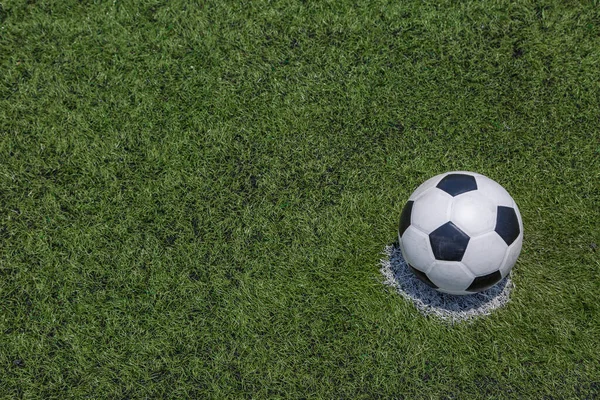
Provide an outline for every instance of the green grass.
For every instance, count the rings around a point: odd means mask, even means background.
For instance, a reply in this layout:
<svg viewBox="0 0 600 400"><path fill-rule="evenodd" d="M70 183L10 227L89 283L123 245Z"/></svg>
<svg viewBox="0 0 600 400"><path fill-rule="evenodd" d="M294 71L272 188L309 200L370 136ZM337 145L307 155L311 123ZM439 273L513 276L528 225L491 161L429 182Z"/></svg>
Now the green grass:
<svg viewBox="0 0 600 400"><path fill-rule="evenodd" d="M353 2L235 1L1 1L0 6L0 398L441 398L595 398L600 396L600 58L600 8L595 1L450 2L396 1ZM503 184L519 204L525 225L524 249L513 273L516 286L509 306L473 323L448 326L420 315L415 308L380 283L379 260L385 246L394 242L401 208L413 189L430 176L455 169L479 171Z"/></svg>

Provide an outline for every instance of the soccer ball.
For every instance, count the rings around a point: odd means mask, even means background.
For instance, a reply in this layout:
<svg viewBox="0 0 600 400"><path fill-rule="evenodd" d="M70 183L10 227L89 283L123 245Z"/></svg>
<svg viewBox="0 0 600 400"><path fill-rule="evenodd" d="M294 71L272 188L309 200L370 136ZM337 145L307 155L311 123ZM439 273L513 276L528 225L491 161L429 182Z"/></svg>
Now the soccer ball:
<svg viewBox="0 0 600 400"><path fill-rule="evenodd" d="M455 171L438 175L426 181L415 190L402 210L398 232L401 251L411 270L424 283L441 292L458 295L472 294L489 288L508 275L521 251L523 236L522 220L516 202L501 185L487 177L473 172Z"/></svg>

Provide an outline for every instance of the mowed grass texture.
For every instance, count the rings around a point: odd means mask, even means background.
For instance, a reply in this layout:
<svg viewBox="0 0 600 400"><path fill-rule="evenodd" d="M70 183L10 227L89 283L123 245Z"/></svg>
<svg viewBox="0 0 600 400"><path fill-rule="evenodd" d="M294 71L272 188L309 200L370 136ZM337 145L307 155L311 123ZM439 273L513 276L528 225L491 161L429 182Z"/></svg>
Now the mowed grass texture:
<svg viewBox="0 0 600 400"><path fill-rule="evenodd" d="M418 1L328 2L50 1L1 1L0 12L0 398L132 398L597 398L600 394L600 8L597 2L426 2ZM382 283L379 262L385 246L394 243L401 210L410 193L427 178L450 169L481 172L505 186L519 205L525 228L524 249L512 275L516 286L508 306L470 324L447 325L426 317Z"/></svg>

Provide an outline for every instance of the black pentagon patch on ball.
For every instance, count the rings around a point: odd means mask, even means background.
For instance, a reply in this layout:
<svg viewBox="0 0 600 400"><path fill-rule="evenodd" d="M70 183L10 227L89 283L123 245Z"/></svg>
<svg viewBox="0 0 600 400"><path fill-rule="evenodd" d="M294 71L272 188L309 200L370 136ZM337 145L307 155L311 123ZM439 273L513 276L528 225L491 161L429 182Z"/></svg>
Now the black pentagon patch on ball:
<svg viewBox="0 0 600 400"><path fill-rule="evenodd" d="M453 261L461 261L466 250L470 237L451 222L446 223L429 234L430 243L436 260Z"/></svg>
<svg viewBox="0 0 600 400"><path fill-rule="evenodd" d="M399 231L399 235L402 236L403 234L410 225L411 221L412 208L413 208L414 201L408 201L404 207L401 214L400 220Z"/></svg>
<svg viewBox="0 0 600 400"><path fill-rule="evenodd" d="M439 288L428 278L428 277L425 273L413 267L412 265L408 264L408 265L417 278L429 286L435 289Z"/></svg>
<svg viewBox="0 0 600 400"><path fill-rule="evenodd" d="M501 280L501 274L499 270L494 272L483 276L476 277L470 286L465 290L471 292L477 292L482 291L489 288L494 285Z"/></svg>
<svg viewBox="0 0 600 400"><path fill-rule="evenodd" d="M444 191L452 196L456 196L463 193L475 190L477 190L477 184L474 176L463 174L449 174L444 177L437 185L436 187Z"/></svg>
<svg viewBox="0 0 600 400"><path fill-rule="evenodd" d="M509 246L516 240L520 233L520 229L518 219L515 211L512 207L498 206L497 213L497 220L495 230L498 234Z"/></svg>

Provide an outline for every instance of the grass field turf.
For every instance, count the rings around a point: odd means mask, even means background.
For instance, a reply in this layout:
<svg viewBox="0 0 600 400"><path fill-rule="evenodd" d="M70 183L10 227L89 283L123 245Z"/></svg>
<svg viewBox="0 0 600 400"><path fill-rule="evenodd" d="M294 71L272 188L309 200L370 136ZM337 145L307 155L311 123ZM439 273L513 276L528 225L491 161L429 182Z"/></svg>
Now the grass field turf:
<svg viewBox="0 0 600 400"><path fill-rule="evenodd" d="M483 398L594 398L600 396L600 81L600 8L596 2L342 2L255 2L55 1L1 1L0 6L0 398ZM401 208L413 189L433 174L454 169L479 171L505 185L520 206L525 228L524 249L514 271L515 290L509 306L471 324L447 326L421 316L413 306L382 285L378 262L385 246L394 242Z"/></svg>

